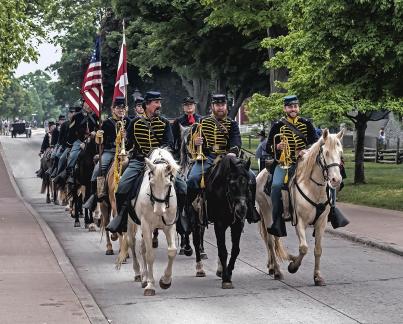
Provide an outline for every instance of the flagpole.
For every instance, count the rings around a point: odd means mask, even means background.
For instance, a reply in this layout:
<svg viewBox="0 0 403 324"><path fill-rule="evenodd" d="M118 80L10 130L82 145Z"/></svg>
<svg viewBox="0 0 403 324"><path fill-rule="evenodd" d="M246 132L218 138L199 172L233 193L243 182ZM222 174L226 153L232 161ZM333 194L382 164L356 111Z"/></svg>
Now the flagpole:
<svg viewBox="0 0 403 324"><path fill-rule="evenodd" d="M125 81L125 103L127 111L128 114L128 97L127 88L127 84ZM123 18L122 22L123 28L123 43L125 43L125 21ZM124 61L123 64L125 63Z"/></svg>
<svg viewBox="0 0 403 324"><path fill-rule="evenodd" d="M103 176L102 171L101 165L102 165L103 142L103 137L101 141L100 139L99 148L99 176L101 177ZM101 130L102 124L102 108L101 95L98 96L99 117L99 130ZM98 32L99 40L99 45L100 61L102 65L102 57L101 52L102 54L101 34L102 33ZM98 87L99 94L101 94L102 80L102 74L101 77L101 83Z"/></svg>

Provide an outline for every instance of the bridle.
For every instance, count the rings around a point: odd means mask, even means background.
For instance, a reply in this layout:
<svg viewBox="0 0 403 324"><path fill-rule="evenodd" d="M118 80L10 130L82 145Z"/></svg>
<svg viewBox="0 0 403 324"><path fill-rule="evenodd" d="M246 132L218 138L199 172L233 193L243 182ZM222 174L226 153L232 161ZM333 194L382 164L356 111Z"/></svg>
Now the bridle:
<svg viewBox="0 0 403 324"><path fill-rule="evenodd" d="M169 174L170 178L170 183L166 194L164 198L159 198L155 196L151 183L150 184L150 194L146 194L149 195L152 206L154 206L155 202L160 203L165 203L165 207L169 209L169 199L172 197L171 192L174 179L174 177L172 173ZM161 158L154 161L153 160L153 164L164 164L168 165L168 163L165 159ZM162 214L161 216L162 220L165 226L170 226L176 223L178 218L178 212L173 223L169 224L167 224ZM149 176L149 181L151 178L152 171L150 169Z"/></svg>
<svg viewBox="0 0 403 324"><path fill-rule="evenodd" d="M326 187L326 192L327 198L325 202L321 202L317 203L310 199L302 190L298 184L295 177L293 182L294 182L297 189L303 198L313 206L316 208L316 215L312 224L313 226L325 210L327 205L330 204L329 185L326 185L329 179L328 172L331 167L338 167L340 170L341 164L339 163L335 163L327 164L325 157L323 153L323 144L321 144L319 152L316 158L316 164L318 164L322 171L323 178L325 183L322 184L316 181L312 177L312 172L310 176L310 180L314 182L317 186L321 186ZM294 204L295 206L295 201Z"/></svg>
<svg viewBox="0 0 403 324"><path fill-rule="evenodd" d="M229 208L231 214L234 215L234 219L232 223L233 224L238 220L242 221L245 218L243 217L238 217L236 213L235 212L235 204L236 198L239 198L243 196L233 196L232 191L231 193L230 187L231 183L237 183L239 182L235 180L231 180L231 178L229 175L227 178L227 184L225 190L225 194ZM248 177L245 177L247 182ZM245 197L245 203L247 198L248 197Z"/></svg>
<svg viewBox="0 0 403 324"><path fill-rule="evenodd" d="M331 167L336 167L341 168L341 164L339 163L335 163L327 164L326 161L325 157L323 153L323 145L325 144L321 144L320 148L319 153L316 158L316 162L319 166L321 168L323 177L324 183L322 184L316 181L312 178L312 174L311 172L310 179L310 180L319 186L325 186L327 181L329 180L328 172Z"/></svg>

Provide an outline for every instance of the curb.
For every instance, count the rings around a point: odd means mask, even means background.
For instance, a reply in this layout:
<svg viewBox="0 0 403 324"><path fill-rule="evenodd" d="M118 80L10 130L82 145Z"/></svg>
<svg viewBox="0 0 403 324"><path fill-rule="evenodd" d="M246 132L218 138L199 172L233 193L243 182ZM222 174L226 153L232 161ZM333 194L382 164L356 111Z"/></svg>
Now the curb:
<svg viewBox="0 0 403 324"><path fill-rule="evenodd" d="M403 256L403 249L396 246L397 247L395 247L390 244L371 238L364 236L360 236L354 233L344 230L337 230L329 228L326 228L326 232L334 236L336 236L355 242L359 243L386 251L396 254L400 256Z"/></svg>
<svg viewBox="0 0 403 324"><path fill-rule="evenodd" d="M87 288L80 278L53 232L41 216L22 195L13 175L12 170L8 161L6 158L3 147L0 140L0 154L3 159L10 181L18 197L27 209L33 216L40 227L52 251L63 274L75 295L77 296L78 300L91 323L109 323L106 317L103 313Z"/></svg>

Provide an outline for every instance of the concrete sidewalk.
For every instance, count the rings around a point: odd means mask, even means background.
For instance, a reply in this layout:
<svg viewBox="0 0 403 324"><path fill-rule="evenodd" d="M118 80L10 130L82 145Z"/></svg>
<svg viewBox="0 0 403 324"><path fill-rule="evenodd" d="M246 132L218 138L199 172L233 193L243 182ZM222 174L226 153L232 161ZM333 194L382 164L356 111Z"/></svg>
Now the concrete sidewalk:
<svg viewBox="0 0 403 324"><path fill-rule="evenodd" d="M358 242L379 248L403 256L403 212L391 210L355 205L344 203L337 203L337 206L350 221L350 223L346 227L335 230L331 228L330 223L327 231L330 233L336 235Z"/></svg>
<svg viewBox="0 0 403 324"><path fill-rule="evenodd" d="M80 279L51 230L42 219L22 197L6 161L3 160L4 156L3 148L0 143L0 236L3 242L0 246L0 323L108 323L89 292Z"/></svg>

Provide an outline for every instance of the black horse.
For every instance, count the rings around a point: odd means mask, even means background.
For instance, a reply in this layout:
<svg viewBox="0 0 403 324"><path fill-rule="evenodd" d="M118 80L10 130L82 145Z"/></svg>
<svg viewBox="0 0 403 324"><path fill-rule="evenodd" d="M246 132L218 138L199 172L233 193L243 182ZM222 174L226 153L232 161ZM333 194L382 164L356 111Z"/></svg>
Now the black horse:
<svg viewBox="0 0 403 324"><path fill-rule="evenodd" d="M205 191L205 195L207 202L207 213L209 221L214 223L214 227L218 249L218 255L222 269L217 269L217 275L222 278L222 289L228 289L233 288L231 279L237 257L240 251L239 243L244 224L248 211L248 201L251 197L251 193L249 187L249 176L250 160L246 161L240 159L234 156L226 155L221 160L211 171L207 176L207 185ZM227 265L227 260L228 254L225 242L225 234L228 227L231 227L231 237L232 243L231 256Z"/></svg>
<svg viewBox="0 0 403 324"><path fill-rule="evenodd" d="M94 161L94 157L97 152L97 147L94 139L88 138L84 143L84 148L80 151L74 171L73 176L74 180L74 184L68 184L69 188L69 194L72 199L72 203L73 207L71 213L71 217L75 219L74 227L80 227L80 223L79 218L83 213L82 209L83 201L87 201L91 194L91 178L93 170L95 166ZM85 209L85 215L84 219L86 228L93 223L93 216L91 211Z"/></svg>

